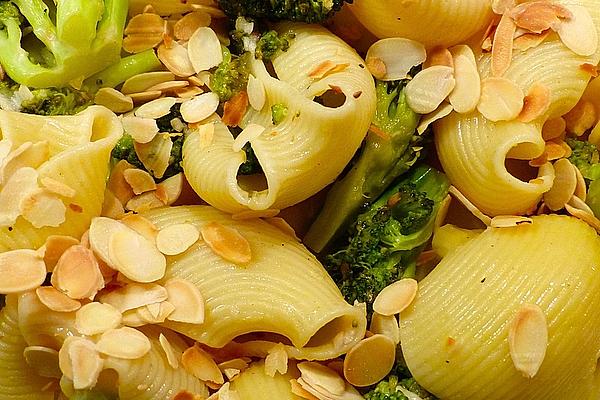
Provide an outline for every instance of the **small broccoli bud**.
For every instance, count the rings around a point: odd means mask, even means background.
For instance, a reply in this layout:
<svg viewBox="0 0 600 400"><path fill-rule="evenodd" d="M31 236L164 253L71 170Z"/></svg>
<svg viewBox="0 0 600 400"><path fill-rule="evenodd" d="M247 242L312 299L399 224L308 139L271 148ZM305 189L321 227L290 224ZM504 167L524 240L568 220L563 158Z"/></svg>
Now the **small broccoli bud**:
<svg viewBox="0 0 600 400"><path fill-rule="evenodd" d="M10 1L0 1L0 30L4 30L7 25L2 21L16 22L17 26L21 26L24 21L24 17L16 6Z"/></svg>
<svg viewBox="0 0 600 400"><path fill-rule="evenodd" d="M291 40L295 37L295 34L289 33L280 34L272 30L263 34L257 42L255 53L255 57L266 61L270 60L276 56L279 51L286 51L289 49Z"/></svg>
<svg viewBox="0 0 600 400"><path fill-rule="evenodd" d="M55 88L41 89L32 90L32 98L22 102L21 107L21 112L26 113L48 116L57 115L71 115L76 114L91 105L92 101L91 95L86 92L79 91L67 87L59 89Z"/></svg>
<svg viewBox="0 0 600 400"><path fill-rule="evenodd" d="M271 106L272 121L274 125L277 125L281 123L287 116L288 112L288 108L285 104L281 103L277 103Z"/></svg>
<svg viewBox="0 0 600 400"><path fill-rule="evenodd" d="M327 19L340 9L345 0L275 0L267 1L245 0L219 0L219 4L226 14L233 18L240 16L247 16L257 18L265 18L275 20L288 20L301 22L314 23L321 22Z"/></svg>
<svg viewBox="0 0 600 400"><path fill-rule="evenodd" d="M212 75L210 82L210 89L219 96L219 99L223 102L228 100L240 91L245 89L248 81L249 71L247 59L245 55L239 57L229 54L217 68Z"/></svg>
<svg viewBox="0 0 600 400"><path fill-rule="evenodd" d="M573 138L567 138L566 141L572 150L572 154L568 158L570 162L574 164L588 181L592 181L600 178L600 155L596 145L589 142L580 140Z"/></svg>

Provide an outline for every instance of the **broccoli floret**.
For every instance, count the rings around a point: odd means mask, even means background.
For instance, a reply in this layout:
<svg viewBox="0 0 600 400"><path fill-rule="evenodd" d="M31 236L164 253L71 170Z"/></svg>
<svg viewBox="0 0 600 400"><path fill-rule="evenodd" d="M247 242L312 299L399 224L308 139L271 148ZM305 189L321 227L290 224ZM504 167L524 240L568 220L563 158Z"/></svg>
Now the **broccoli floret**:
<svg viewBox="0 0 600 400"><path fill-rule="evenodd" d="M410 392L418 396L423 400L438 400L435 396L431 394L418 384L409 371L401 354L399 354L399 358L389 375L381 381L364 395L366 400L410 400L402 390Z"/></svg>
<svg viewBox="0 0 600 400"><path fill-rule="evenodd" d="M270 60L281 51L286 51L289 49L291 40L296 36L292 33L286 33L280 34L273 30L271 30L261 35L260 39L258 40L255 52L255 57L266 61Z"/></svg>
<svg viewBox="0 0 600 400"><path fill-rule="evenodd" d="M12 79L21 84L34 88L63 87L72 82L79 82L114 63L120 59L122 36L128 8L128 0L65 0L57 2L38 0L1 0L0 5L0 64ZM21 27L29 26L33 29L25 37ZM56 24L50 16L56 16Z"/></svg>
<svg viewBox="0 0 600 400"><path fill-rule="evenodd" d="M222 102L226 101L242 90L246 89L249 73L248 60L246 55L238 56L231 55L228 50L224 50L224 58L212 75L210 81L210 90L217 94Z"/></svg>
<svg viewBox="0 0 600 400"><path fill-rule="evenodd" d="M285 104L281 103L277 103L271 106L272 121L274 125L277 125L283 121L287 116L288 112L288 108Z"/></svg>
<svg viewBox="0 0 600 400"><path fill-rule="evenodd" d="M255 154L253 149L250 144L251 143L246 143L243 148L246 155L246 161L240 165L238 171L238 175L250 175L257 174L262 172L262 168Z"/></svg>
<svg viewBox="0 0 600 400"><path fill-rule="evenodd" d="M573 138L567 138L566 141L572 150L572 155L567 159L572 163L580 170L585 179L592 181L598 179L600 176L600 155L596 146L593 144L587 141L578 140Z"/></svg>
<svg viewBox="0 0 600 400"><path fill-rule="evenodd" d="M41 89L36 89L32 91L33 98L24 101L21 105L21 112L33 114L49 116L54 115L72 115L77 113L88 107L92 101L91 96L85 92L72 89L66 87L59 89L55 88Z"/></svg>
<svg viewBox="0 0 600 400"><path fill-rule="evenodd" d="M219 4L223 10L229 17L234 18L238 16L247 16L257 18L263 18L275 20L286 20L313 23L321 22L329 18L342 7L344 0L272 0L268 1L260 0L219 0Z"/></svg>
<svg viewBox="0 0 600 400"><path fill-rule="evenodd" d="M379 292L388 285L404 277L414 277L416 260L432 233L435 216L439 205L448 193L449 183L443 174L429 167L419 166L405 179L394 185L359 215L355 223L350 230L347 243L341 249L325 257L325 266L348 302L366 302L369 315L372 310L372 303Z"/></svg>
<svg viewBox="0 0 600 400"><path fill-rule="evenodd" d="M337 181L329 192L321 212L310 228L304 240L307 245L317 252L321 252L347 229L363 206L377 198L394 180L409 169L421 156L421 150L425 139L415 131L419 118L408 106L404 90L406 80L390 82L376 81L377 105L371 128L366 138L361 152L350 170L341 180Z"/></svg>

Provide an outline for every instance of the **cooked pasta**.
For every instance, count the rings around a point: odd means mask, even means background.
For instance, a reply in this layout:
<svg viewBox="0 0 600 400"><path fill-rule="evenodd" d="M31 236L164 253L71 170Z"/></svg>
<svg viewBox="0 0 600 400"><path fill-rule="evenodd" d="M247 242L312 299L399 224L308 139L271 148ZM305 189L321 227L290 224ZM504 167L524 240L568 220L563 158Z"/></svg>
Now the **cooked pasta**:
<svg viewBox="0 0 600 400"><path fill-rule="evenodd" d="M292 393L291 389L290 380L298 377L290 373L282 374L277 373L272 377L265 373L265 366L264 362L258 362L252 364L245 370L240 373L231 384L231 389L234 390L241 399L269 400L274 398L284 400L299 400L303 398Z"/></svg>

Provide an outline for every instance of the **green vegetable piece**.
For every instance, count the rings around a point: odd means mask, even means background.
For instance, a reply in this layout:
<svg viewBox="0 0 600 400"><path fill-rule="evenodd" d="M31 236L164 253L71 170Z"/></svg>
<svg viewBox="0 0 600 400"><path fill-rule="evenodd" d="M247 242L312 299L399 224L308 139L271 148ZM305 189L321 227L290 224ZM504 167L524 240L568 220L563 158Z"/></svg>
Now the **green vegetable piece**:
<svg viewBox="0 0 600 400"><path fill-rule="evenodd" d="M594 214L597 218L600 218L600 180L593 180L589 185L586 199L586 203L592 210Z"/></svg>
<svg viewBox="0 0 600 400"><path fill-rule="evenodd" d="M568 159L578 168L586 180L594 181L600 177L600 155L596 146L588 141L579 140L574 138L567 138L566 141L572 150L572 154Z"/></svg>
<svg viewBox="0 0 600 400"><path fill-rule="evenodd" d="M41 88L66 86L71 82L80 81L118 61L120 57L123 31L128 9L128 0L64 0L57 2L38 0L1 0L0 5L0 64L14 81L29 87ZM33 31L24 37L21 27L29 24Z"/></svg>
<svg viewBox="0 0 600 400"><path fill-rule="evenodd" d="M246 88L249 74L248 61L248 53L239 57L233 56L227 51L226 56L211 76L210 83L210 89L219 96L219 99L223 102L228 100L238 93Z"/></svg>
<svg viewBox="0 0 600 400"><path fill-rule="evenodd" d="M233 18L240 16L244 16L277 20L287 20L312 23L321 22L327 19L340 9L345 0L272 0L268 1L258 0L219 0L220 5L227 15Z"/></svg>
<svg viewBox="0 0 600 400"><path fill-rule="evenodd" d="M263 34L258 41L255 52L255 58L267 61L272 59L281 51L286 51L289 49L291 40L296 36L292 33L286 33L280 34L272 30Z"/></svg>
<svg viewBox="0 0 600 400"><path fill-rule="evenodd" d="M79 91L67 87L59 89L53 88L32 90L33 98L24 101L21 105L21 112L26 113L48 116L57 115L73 115L83 110L92 104L92 98L87 92Z"/></svg>
<svg viewBox="0 0 600 400"><path fill-rule="evenodd" d="M288 112L288 108L285 104L281 103L277 103L271 106L272 121L274 125L277 125L281 123L287 116Z"/></svg>
<svg viewBox="0 0 600 400"><path fill-rule="evenodd" d="M376 86L377 106L373 122L375 128L369 132L358 158L350 170L341 180L337 181L329 192L321 212L310 228L304 240L306 245L317 252L321 252L346 230L364 205L375 199L398 177L407 171L420 158L420 148L423 138L415 132L420 117L408 107L404 91L406 81L386 82L379 81Z"/></svg>

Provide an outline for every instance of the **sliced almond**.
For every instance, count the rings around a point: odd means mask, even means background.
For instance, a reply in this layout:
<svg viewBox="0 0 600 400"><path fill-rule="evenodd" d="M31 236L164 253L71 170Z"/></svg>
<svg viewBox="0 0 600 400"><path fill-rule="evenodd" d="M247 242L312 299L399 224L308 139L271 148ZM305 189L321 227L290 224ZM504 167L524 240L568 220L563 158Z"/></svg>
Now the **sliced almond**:
<svg viewBox="0 0 600 400"><path fill-rule="evenodd" d="M386 376L391 370L395 361L395 351L396 345L391 339L381 334L377 334L362 340L351 349L346 355L344 362L344 375L347 381L354 386L363 387L369 386L378 382Z"/></svg>
<svg viewBox="0 0 600 400"><path fill-rule="evenodd" d="M290 380L291 388L291 392L297 396L298 396L304 399L311 400L320 400L320 399L312 394L302 387L302 386L296 379L292 379Z"/></svg>
<svg viewBox="0 0 600 400"><path fill-rule="evenodd" d="M173 321L197 324L202 324L204 321L204 300L198 288L192 282L177 278L173 278L164 283L164 285L168 293L168 301L175 306L175 310L167 318Z"/></svg>
<svg viewBox="0 0 600 400"><path fill-rule="evenodd" d="M232 146L232 150L235 152L240 152L247 143L250 143L264 133L266 128L260 125L256 124L248 124L244 129L234 140Z"/></svg>
<svg viewBox="0 0 600 400"><path fill-rule="evenodd" d="M134 195L133 191L128 183L124 180L123 172L127 169L133 168L133 166L124 160L120 160L113 168L110 175L108 182L107 187L115 196L122 204L126 204Z"/></svg>
<svg viewBox="0 0 600 400"><path fill-rule="evenodd" d="M575 190L574 195L575 196L585 202L587 195L587 188L585 180L580 170L574 165L573 164L573 168L576 174L577 182Z"/></svg>
<svg viewBox="0 0 600 400"><path fill-rule="evenodd" d="M450 49L453 58L454 68L454 74L456 82L455 86L448 98L449 102L458 113L469 113L475 109L479 100L481 89L481 82L474 54L470 47L466 45L458 45Z"/></svg>
<svg viewBox="0 0 600 400"><path fill-rule="evenodd" d="M504 14L500 20L495 32L492 47L492 57L491 66L492 76L500 77L507 71L512 61L513 43L513 38L515 33L516 27L515 23L508 14Z"/></svg>
<svg viewBox="0 0 600 400"><path fill-rule="evenodd" d="M420 43L409 39L401 38L386 38L375 42L368 50L366 57L366 65L374 76L381 80L387 81L398 80L407 78L411 69L415 66L422 64L426 60L427 56L424 46Z"/></svg>
<svg viewBox="0 0 600 400"><path fill-rule="evenodd" d="M318 389L322 389L335 395L339 395L343 394L346 386L344 381L336 372L325 366L316 362L310 362L308 361L297 364L297 366L300 371L302 379L311 386L318 390Z"/></svg>
<svg viewBox="0 0 600 400"><path fill-rule="evenodd" d="M167 300L168 296L167 290L162 286L155 284L129 284L126 286L100 295L99 300L103 303L110 304L122 313L126 311L131 310L148 305L149 304L159 303Z"/></svg>
<svg viewBox="0 0 600 400"><path fill-rule="evenodd" d="M454 68L454 62L453 57L449 49L442 47L436 47L428 51L426 60L423 65L424 69L434 66L439 65L446 66Z"/></svg>
<svg viewBox="0 0 600 400"><path fill-rule="evenodd" d="M75 325L76 329L82 334L87 336L91 336L103 333L111 329L119 327L122 319L121 312L109 304L105 304L97 302L92 302L83 306L76 312Z"/></svg>
<svg viewBox="0 0 600 400"><path fill-rule="evenodd" d="M9 179L16 171L25 167L37 168L49 159L49 150L48 143L44 141L35 143L26 142L13 151L9 153L2 163L0 171L1 179L2 184L6 184Z"/></svg>
<svg viewBox="0 0 600 400"><path fill-rule="evenodd" d="M59 259L52 274L51 281L53 286L64 293L69 297L73 299L93 298L98 291L104 287L104 281L98 263L93 254L92 251L81 245L75 245L68 248Z"/></svg>
<svg viewBox="0 0 600 400"><path fill-rule="evenodd" d="M70 198L74 197L77 193L76 190L61 182L50 177L41 177L40 180L41 185L49 192L63 197Z"/></svg>
<svg viewBox="0 0 600 400"><path fill-rule="evenodd" d="M44 286L36 288L36 294L42 303L51 310L58 312L70 312L78 310L81 306L80 302L69 297L51 286Z"/></svg>
<svg viewBox="0 0 600 400"><path fill-rule="evenodd" d="M109 241L113 232L120 230L128 230L129 228L119 221L104 217L97 217L92 219L88 234L88 238L90 247L98 258L108 264L112 264L112 261L109 255Z"/></svg>
<svg viewBox="0 0 600 400"><path fill-rule="evenodd" d="M125 28L124 33L127 37L123 44L123 47L126 51L134 53L142 51L153 47L159 44L162 40L162 35L164 31L164 22L160 16L153 13L141 13L143 14L138 14L131 18ZM155 44L145 48L131 48L130 44L127 39L128 37L132 39L139 38L151 38L155 40Z"/></svg>
<svg viewBox="0 0 600 400"><path fill-rule="evenodd" d="M119 200L110 190L106 189L104 195L104 199L100 215L106 217L114 219L120 219L125 215L124 206Z"/></svg>
<svg viewBox="0 0 600 400"><path fill-rule="evenodd" d="M194 86L187 86L189 87L179 89L175 89L174 92L179 98L186 99L192 98L200 94L204 93L204 90L198 87Z"/></svg>
<svg viewBox="0 0 600 400"><path fill-rule="evenodd" d="M563 118L559 117L558 118L550 119L545 122L542 129L542 136L545 141L553 140L561 136L565 132L566 126L566 122Z"/></svg>
<svg viewBox="0 0 600 400"><path fill-rule="evenodd" d="M132 137L135 142L142 143L148 143L158 134L159 130L155 119L151 118L144 118L132 116L125 116L122 120L124 131Z"/></svg>
<svg viewBox="0 0 600 400"><path fill-rule="evenodd" d="M129 214L120 221L125 225L141 235L151 242L155 242L158 232L158 228L150 221L146 218L138 214Z"/></svg>
<svg viewBox="0 0 600 400"><path fill-rule="evenodd" d="M555 177L553 184L550 190L544 194L544 201L549 209L556 211L562 209L574 194L577 183L577 177L572 165L567 158L561 158L554 163Z"/></svg>
<svg viewBox="0 0 600 400"><path fill-rule="evenodd" d="M168 71L158 71L156 72L149 72L136 75L126 80L123 84L121 91L122 93L127 94L137 93L146 91L149 88L158 84L165 82L173 81L175 79L175 75Z"/></svg>
<svg viewBox="0 0 600 400"><path fill-rule="evenodd" d="M169 160L171 156L171 152L173 147L173 143L169 135L159 134L154 137L150 142L144 144L135 142L134 147L136 154L144 166L154 177L158 179L162 178L169 165Z"/></svg>
<svg viewBox="0 0 600 400"><path fill-rule="evenodd" d="M582 100L566 114L563 117L566 123L566 130L569 132L579 136L583 135L586 131L590 129L596 124L598 116L598 112L592 102L587 100Z"/></svg>
<svg viewBox="0 0 600 400"><path fill-rule="evenodd" d="M515 0L492 0L492 9L495 14L501 15L513 8L515 4Z"/></svg>
<svg viewBox="0 0 600 400"><path fill-rule="evenodd" d="M183 173L179 173L166 179L157 185L156 195L160 198L159 192L160 193L164 194L164 200L162 197L161 200L167 205L171 205L177 201L182 192L183 188L183 184L184 178Z"/></svg>
<svg viewBox="0 0 600 400"><path fill-rule="evenodd" d="M557 160L566 156L565 150L561 144L556 142L555 140L550 141L546 142L545 146L545 150L546 160L551 161Z"/></svg>
<svg viewBox="0 0 600 400"><path fill-rule="evenodd" d="M173 369L177 369L179 366L179 361L177 356L174 351L172 346L166 337L160 332L159 338L159 342L164 352L166 357L169 364Z"/></svg>
<svg viewBox="0 0 600 400"><path fill-rule="evenodd" d="M145 322L144 324L157 324L164 323L167 318L172 314L175 309L174 305L167 301L161 301L163 302L149 304L138 308L135 310L137 315Z"/></svg>
<svg viewBox="0 0 600 400"><path fill-rule="evenodd" d="M421 114L427 114L433 112L453 90L455 85L455 80L453 76L453 68L445 66L433 66L418 73L406 86L405 90L408 103L412 110Z"/></svg>
<svg viewBox="0 0 600 400"><path fill-rule="evenodd" d="M165 97L163 98L157 99L147 103L139 107L135 112L135 116L145 118L153 119L157 119L166 115L170 112L171 108L177 103L177 99L170 97Z"/></svg>
<svg viewBox="0 0 600 400"><path fill-rule="evenodd" d="M598 45L598 34L595 23L586 7L579 5L569 4L564 6L571 14L570 18L562 19L558 25L554 29L558 34L562 42L571 50L575 53L582 56L591 56L597 51Z"/></svg>
<svg viewBox="0 0 600 400"><path fill-rule="evenodd" d="M125 207L127 210L139 213L147 211L153 209L165 206L164 201L158 196L156 191L151 191L136 196L126 203Z"/></svg>
<svg viewBox="0 0 600 400"><path fill-rule="evenodd" d="M504 228L515 227L521 225L530 224L534 222L531 218L523 216L505 215L500 215L492 218L490 226L497 228Z"/></svg>
<svg viewBox="0 0 600 400"><path fill-rule="evenodd" d="M488 119L495 122L515 119L521 112L523 108L524 98L524 92L513 82L505 78L497 77L484 79L482 82L481 95L477 108L482 115Z"/></svg>
<svg viewBox="0 0 600 400"><path fill-rule="evenodd" d="M133 108L133 102L132 98L120 92L113 88L100 88L94 98L95 104L104 106L110 110L116 113L125 113L131 111Z"/></svg>
<svg viewBox="0 0 600 400"><path fill-rule="evenodd" d="M451 186L449 189L449 193L463 204L467 209L469 211L477 218L481 221L488 227L491 223L491 218L485 214L480 210L455 187Z"/></svg>
<svg viewBox="0 0 600 400"><path fill-rule="evenodd" d="M543 311L538 305L530 304L523 304L519 309L509 326L508 339L510 354L515 368L528 378L534 377L537 373L544 359L548 342L548 329L545 316Z"/></svg>
<svg viewBox="0 0 600 400"><path fill-rule="evenodd" d="M417 294L418 286L417 281L410 278L406 278L395 282L387 286L378 294L373 304L373 310L382 315L388 316L401 313L405 309L411 304Z"/></svg>
<svg viewBox="0 0 600 400"><path fill-rule="evenodd" d="M223 110L222 122L228 126L233 127L237 127L241 122L247 110L248 106L248 96L245 91L241 91L224 103Z"/></svg>
<svg viewBox="0 0 600 400"><path fill-rule="evenodd" d="M176 90L185 88L189 86L189 82L185 80L174 80L157 84L148 88L148 91L160 91L164 93L168 93L173 92L174 94Z"/></svg>
<svg viewBox="0 0 600 400"><path fill-rule="evenodd" d="M9 226L13 225L21 214L20 205L21 201L32 193L38 190L38 173L35 169L28 167L24 167L17 170L4 185L0 191L0 226Z"/></svg>
<svg viewBox="0 0 600 400"><path fill-rule="evenodd" d="M184 120L189 123L196 123L204 120L213 114L217 110L219 103L219 99L218 95L212 92L204 93L182 103L180 111Z"/></svg>
<svg viewBox="0 0 600 400"><path fill-rule="evenodd" d="M79 244L79 240L70 236L56 235L50 235L46 240L44 247L44 261L49 271L52 271L54 267L58 261L60 257L69 247Z"/></svg>
<svg viewBox="0 0 600 400"><path fill-rule="evenodd" d="M135 329L128 327L122 327L117 329L112 329L104 332L96 344L97 351L105 355L122 359L139 359L149 352L151 348L151 344L148 338L141 332Z"/></svg>
<svg viewBox="0 0 600 400"><path fill-rule="evenodd" d="M536 82L530 87L528 92L524 99L523 108L517 118L520 122L530 122L544 115L549 110L551 99L551 93L548 87L538 82Z"/></svg>
<svg viewBox="0 0 600 400"><path fill-rule="evenodd" d="M234 228L228 227L216 222L210 222L201 227L200 231L204 240L214 253L226 260L236 264L242 264L247 263L252 259L252 254L249 242Z"/></svg>
<svg viewBox="0 0 600 400"><path fill-rule="evenodd" d="M109 242L109 256L116 270L123 274L128 278L137 282L146 283L152 282L162 278L166 270L166 260L163 254L160 253L154 244L133 230L119 230L112 233Z"/></svg>
<svg viewBox="0 0 600 400"><path fill-rule="evenodd" d="M202 71L206 71L220 64L223 60L223 55L220 42L215 32L210 27L206 26L197 29L189 39L187 51L194 71L198 73Z"/></svg>
<svg viewBox="0 0 600 400"><path fill-rule="evenodd" d="M531 32L540 33L556 26L561 20L558 18L571 18L571 13L563 5L548 1L530 1L522 3L511 9L508 15L512 18L517 26Z"/></svg>
<svg viewBox="0 0 600 400"><path fill-rule="evenodd" d="M68 358L70 362L70 367L72 371L73 388L79 390L90 389L96 385L98 378L103 366L103 361L94 347L93 341L85 340L75 341L72 345L68 347Z"/></svg>
<svg viewBox="0 0 600 400"><path fill-rule="evenodd" d="M265 372L267 376L274 377L276 373L286 374L288 370L288 355L285 349L285 346L281 343L279 343L269 350L264 362Z"/></svg>
<svg viewBox="0 0 600 400"><path fill-rule="evenodd" d="M159 98L163 95L161 91L143 91L145 92L132 93L129 95L132 99L135 105L136 104L143 104L149 101L151 101Z"/></svg>
<svg viewBox="0 0 600 400"><path fill-rule="evenodd" d="M158 233L156 240L157 247L164 255L176 255L184 252L198 240L200 235L199 231L194 224L174 224L161 229Z"/></svg>
<svg viewBox="0 0 600 400"><path fill-rule="evenodd" d="M123 38L123 48L126 52L131 53L138 53L154 48L160 44L163 39L162 32L159 34L137 35L128 35Z"/></svg>
<svg viewBox="0 0 600 400"><path fill-rule="evenodd" d="M55 194L43 189L38 189L22 199L19 205L19 210L22 216L36 228L40 228L48 226L57 227L66 221L66 207L62 201Z"/></svg>
<svg viewBox="0 0 600 400"><path fill-rule="evenodd" d="M565 206L566 211L572 216L582 220L595 229L600 233L600 220L593 215L593 213L589 213L588 211L584 210L567 203Z"/></svg>
<svg viewBox="0 0 600 400"><path fill-rule="evenodd" d="M417 128L417 132L422 135L432 123L443 118L448 115L454 110L452 105L448 103L442 103L435 111L426 115L422 116L422 117Z"/></svg>
<svg viewBox="0 0 600 400"><path fill-rule="evenodd" d="M369 328L369 331L374 334L380 334L384 335L388 337L397 345L400 341L400 330L398 321L395 315L391 315L387 316L374 312L372 316L371 321Z"/></svg>
<svg viewBox="0 0 600 400"><path fill-rule="evenodd" d="M183 40L189 40L197 29L201 27L208 27L211 23L211 18L210 14L201 11L197 11L185 15L176 22L174 26L174 35L176 39Z"/></svg>
<svg viewBox="0 0 600 400"><path fill-rule="evenodd" d="M124 179L131 187L133 191L136 195L149 191L156 189L156 184L153 177L147 172L136 168L131 168L133 169L128 169L123 172Z"/></svg>
<svg viewBox="0 0 600 400"><path fill-rule="evenodd" d="M167 67L167 69L177 76L182 77L188 77L194 74L195 70L191 61L188 55L188 50L182 45L177 42L173 42L169 47L163 43L158 48L158 57L163 64Z"/></svg>
<svg viewBox="0 0 600 400"><path fill-rule="evenodd" d="M223 384L224 380L223 376L217 365L211 356L205 351L196 345L185 350L182 356L181 362L186 371L203 381L207 381L219 384Z"/></svg>
<svg viewBox="0 0 600 400"><path fill-rule="evenodd" d="M23 354L24 359L29 366L35 371L37 375L44 377L60 379L63 374L60 370L58 352L54 349L41 346L29 346L24 349Z"/></svg>
<svg viewBox="0 0 600 400"><path fill-rule="evenodd" d="M260 111L264 106L266 102L266 93L265 88L263 82L259 79L250 74L248 78L247 89L246 89L250 106L255 110Z"/></svg>
<svg viewBox="0 0 600 400"><path fill-rule="evenodd" d="M547 38L551 31L546 31L540 34L529 33L521 35L513 40L513 49L520 51L526 51L530 49L539 46Z"/></svg>
<svg viewBox="0 0 600 400"><path fill-rule="evenodd" d="M314 79L321 79L331 74L345 70L350 64L345 63L341 64L337 64L330 60L326 60L313 68L313 69L309 71L308 76Z"/></svg>

